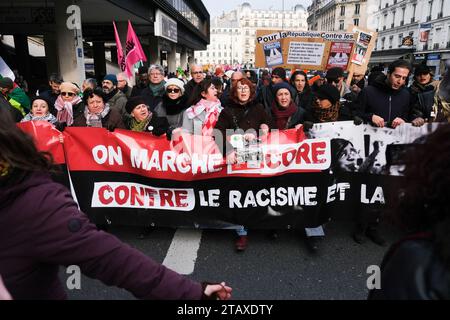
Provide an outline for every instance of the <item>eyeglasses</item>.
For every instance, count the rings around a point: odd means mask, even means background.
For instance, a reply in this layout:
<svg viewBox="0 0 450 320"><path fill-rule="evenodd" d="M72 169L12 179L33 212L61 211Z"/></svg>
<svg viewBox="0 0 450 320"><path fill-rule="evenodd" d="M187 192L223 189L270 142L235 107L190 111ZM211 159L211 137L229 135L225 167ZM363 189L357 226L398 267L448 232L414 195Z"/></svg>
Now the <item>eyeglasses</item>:
<svg viewBox="0 0 450 320"><path fill-rule="evenodd" d="M178 88L173 88L173 89L168 88L167 91L167 93L178 93L182 90Z"/></svg>
<svg viewBox="0 0 450 320"><path fill-rule="evenodd" d="M241 87L237 87L237 90L242 92L246 92L250 91L250 88L248 86L245 86Z"/></svg>
<svg viewBox="0 0 450 320"><path fill-rule="evenodd" d="M61 96L67 96L71 97L75 96L75 93L71 92L61 92Z"/></svg>

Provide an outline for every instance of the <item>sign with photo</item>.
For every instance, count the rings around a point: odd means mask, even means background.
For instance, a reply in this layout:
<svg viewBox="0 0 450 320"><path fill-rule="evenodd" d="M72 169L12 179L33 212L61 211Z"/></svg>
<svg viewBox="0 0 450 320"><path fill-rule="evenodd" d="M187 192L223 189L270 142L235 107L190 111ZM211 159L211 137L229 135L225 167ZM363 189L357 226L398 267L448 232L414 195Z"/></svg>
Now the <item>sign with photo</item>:
<svg viewBox="0 0 450 320"><path fill-rule="evenodd" d="M355 34L347 32L304 31L257 30L256 37L255 63L256 67L264 68L271 67L282 67L291 69L316 70L326 70L330 65L334 65L342 67L346 70L355 41Z"/></svg>

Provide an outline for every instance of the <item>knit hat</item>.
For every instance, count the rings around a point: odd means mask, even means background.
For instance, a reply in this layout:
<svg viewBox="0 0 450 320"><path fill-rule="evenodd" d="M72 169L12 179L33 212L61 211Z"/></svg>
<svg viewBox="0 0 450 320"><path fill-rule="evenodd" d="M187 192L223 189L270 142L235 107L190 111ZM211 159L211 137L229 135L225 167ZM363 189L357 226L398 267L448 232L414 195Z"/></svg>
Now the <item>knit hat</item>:
<svg viewBox="0 0 450 320"><path fill-rule="evenodd" d="M9 77L5 77L1 79L0 80L0 87L3 88L12 89L14 85L13 86L13 82L12 79L8 78Z"/></svg>
<svg viewBox="0 0 450 320"><path fill-rule="evenodd" d="M295 95L294 90L294 88L286 82L282 82L273 86L273 90L274 96L276 96L278 91L282 89L287 89L291 93L291 97L293 100Z"/></svg>
<svg viewBox="0 0 450 320"><path fill-rule="evenodd" d="M337 79L344 76L344 72L342 68L338 67L334 67L334 68L329 69L326 74L326 79Z"/></svg>
<svg viewBox="0 0 450 320"><path fill-rule="evenodd" d="M108 80L112 82L114 86L115 85L116 86L118 82L117 79L116 75L112 74L109 74L105 76L103 80Z"/></svg>
<svg viewBox="0 0 450 320"><path fill-rule="evenodd" d="M421 64L415 68L414 75L416 77L420 75L426 74L430 74L431 72L431 70L427 65Z"/></svg>
<svg viewBox="0 0 450 320"><path fill-rule="evenodd" d="M60 86L60 91L63 92L71 92L75 94L78 94L80 90L79 89L76 85L70 82L63 82Z"/></svg>
<svg viewBox="0 0 450 320"><path fill-rule="evenodd" d="M333 105L339 101L340 99L340 93L338 89L334 86L329 84L325 84L321 86L320 86L318 90L315 94L317 98L322 99L326 99L330 101Z"/></svg>
<svg viewBox="0 0 450 320"><path fill-rule="evenodd" d="M142 104L147 105L145 101L142 97L138 96L133 97L129 98L126 104L125 108L128 114L131 114L135 107Z"/></svg>
<svg viewBox="0 0 450 320"><path fill-rule="evenodd" d="M276 75L280 77L281 79L286 80L286 71L285 69L281 67L278 67L272 70L272 75Z"/></svg>
<svg viewBox="0 0 450 320"><path fill-rule="evenodd" d="M184 86L184 82L181 80L177 78L172 78L167 80L164 86L164 87L166 91L169 86L175 86L181 89L181 93L183 96L185 91Z"/></svg>

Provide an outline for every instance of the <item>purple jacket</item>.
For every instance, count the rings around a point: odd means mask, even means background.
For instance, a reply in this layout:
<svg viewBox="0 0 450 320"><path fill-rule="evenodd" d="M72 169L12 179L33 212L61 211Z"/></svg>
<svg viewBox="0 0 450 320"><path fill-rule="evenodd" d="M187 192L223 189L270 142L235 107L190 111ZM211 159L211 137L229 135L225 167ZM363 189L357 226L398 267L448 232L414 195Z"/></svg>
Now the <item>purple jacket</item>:
<svg viewBox="0 0 450 320"><path fill-rule="evenodd" d="M98 279L107 285L113 285L128 290L136 297L142 299L200 299L202 295L201 285L168 269L136 250L123 243L115 237L107 233L98 231L85 214L80 212L67 189L63 186L52 181L47 173L31 173L19 183L4 185L0 180L0 272L7 287L14 299L67 299L66 293L58 277L58 265L77 265L86 276Z"/></svg>

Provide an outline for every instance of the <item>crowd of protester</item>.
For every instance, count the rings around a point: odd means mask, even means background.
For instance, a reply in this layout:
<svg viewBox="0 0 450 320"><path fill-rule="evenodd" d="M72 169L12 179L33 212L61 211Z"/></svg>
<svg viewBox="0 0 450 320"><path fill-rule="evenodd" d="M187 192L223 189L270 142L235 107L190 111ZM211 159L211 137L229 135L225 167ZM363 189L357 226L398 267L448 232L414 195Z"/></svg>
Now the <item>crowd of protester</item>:
<svg viewBox="0 0 450 320"><path fill-rule="evenodd" d="M0 78L0 108L9 112L16 122L41 120L50 122L62 131L67 127L101 127L109 130L124 129L152 134L158 136L165 135L170 140L175 130L212 137L218 130L225 138L229 129L243 131L245 140L252 142L272 129L311 128L314 123L342 121L354 121L356 125L363 122L381 128L396 128L406 123L419 127L432 122L450 122L450 71L446 73L441 81L433 81L434 76L428 66L421 64L413 69L408 61L398 60L391 63L385 72L379 68L374 68L366 74L354 74L348 86L344 69L332 68L324 73L317 72L311 76L303 71L295 71L288 80L285 68L275 68L270 73L266 71L259 76L251 70L225 72L219 67L212 73L204 72L202 65L191 65L189 82L174 76L166 77L163 67L156 65L139 69L135 87L131 87L123 73L106 75L99 84L92 78L86 79L80 88L77 83L65 82L59 74L52 74L49 78L47 90L40 90L35 97L30 98L20 86L9 78ZM362 243L365 235L380 246L385 242L378 232L378 223L370 224L358 223L352 236L356 242ZM307 246L312 252L316 252L324 235L323 227L305 230ZM237 160L235 150L226 139L219 147L227 164L235 164ZM235 246L238 251L246 250L248 243L248 234L244 225L239 231ZM410 73L414 75L412 84L408 83ZM353 148L348 143L339 148Z"/></svg>

